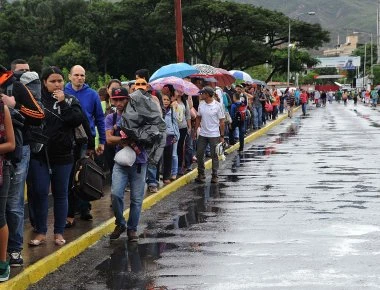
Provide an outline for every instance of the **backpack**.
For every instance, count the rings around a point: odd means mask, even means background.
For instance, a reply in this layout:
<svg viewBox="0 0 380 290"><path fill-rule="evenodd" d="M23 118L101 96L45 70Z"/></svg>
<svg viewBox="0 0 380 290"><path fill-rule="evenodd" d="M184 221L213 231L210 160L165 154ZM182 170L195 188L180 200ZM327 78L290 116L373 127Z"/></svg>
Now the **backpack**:
<svg viewBox="0 0 380 290"><path fill-rule="evenodd" d="M42 110L44 110L44 107L41 101L41 82L38 73L32 71L20 72L18 71L13 73L16 80L20 82L24 85L31 97L35 100ZM46 135L42 134L45 127L45 120L43 120L40 126L34 125L28 125L28 129L24 131L29 141L30 149L32 153L37 153L41 151L43 145L47 145L49 139ZM13 95L13 83L7 87L7 95ZM17 138L16 140L16 150L17 148Z"/></svg>
<svg viewBox="0 0 380 290"><path fill-rule="evenodd" d="M162 116L162 111L158 109L157 104L149 93L138 90L130 94L130 98L122 114L121 123L121 130L127 135L130 140L143 147L147 150L149 163L153 164L157 164L161 158L166 142L166 124Z"/></svg>
<svg viewBox="0 0 380 290"><path fill-rule="evenodd" d="M237 123L243 123L246 119L246 111L247 107L246 105L240 104L241 105L237 106L234 119Z"/></svg>
<svg viewBox="0 0 380 290"><path fill-rule="evenodd" d="M73 185L72 189L75 194L81 199L87 201L92 201L101 199L104 195L105 176L101 167L97 165L93 159L87 156L80 159L76 162L74 170L74 174L72 183Z"/></svg>

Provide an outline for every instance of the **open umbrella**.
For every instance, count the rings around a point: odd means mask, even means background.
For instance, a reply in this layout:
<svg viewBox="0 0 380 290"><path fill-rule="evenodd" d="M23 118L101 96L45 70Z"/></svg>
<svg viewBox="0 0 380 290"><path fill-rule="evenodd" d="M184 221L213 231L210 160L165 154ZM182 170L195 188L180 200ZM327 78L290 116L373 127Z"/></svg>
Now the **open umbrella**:
<svg viewBox="0 0 380 290"><path fill-rule="evenodd" d="M218 73L216 68L210 65L204 64L196 64L192 66L199 71L198 72L191 75L196 76L210 76L214 77L214 75Z"/></svg>
<svg viewBox="0 0 380 290"><path fill-rule="evenodd" d="M186 94L189 95L198 95L199 89L199 88L192 83L190 82L177 77L171 76L170 77L166 77L157 79L151 82L150 81L150 85L153 89L157 90L161 90L165 85L171 85L177 90L181 91Z"/></svg>
<svg viewBox="0 0 380 290"><path fill-rule="evenodd" d="M229 72L237 79L245 81L243 82L248 82L252 83L253 81L252 77L247 73L243 71L235 70L231 70Z"/></svg>
<svg viewBox="0 0 380 290"><path fill-rule="evenodd" d="M258 84L256 85L266 86L266 83L263 81L255 79L252 79L252 84Z"/></svg>
<svg viewBox="0 0 380 290"><path fill-rule="evenodd" d="M174 63L167 65L163 66L153 73L149 80L149 82L160 78L172 76L183 78L193 74L198 73L198 70L192 66L186 63Z"/></svg>
<svg viewBox="0 0 380 290"><path fill-rule="evenodd" d="M228 71L221 68L217 68L210 65L204 64L196 64L192 66L196 68L200 71L198 73L191 75L205 78L206 81L209 78L214 78L216 81L217 85L222 86L226 86L230 85L235 82L235 77L229 72Z"/></svg>
<svg viewBox="0 0 380 290"><path fill-rule="evenodd" d="M212 76L217 80L217 85L224 87L224 86L228 86L235 82L236 78L228 71L224 69L220 68L216 68L217 72L218 73Z"/></svg>

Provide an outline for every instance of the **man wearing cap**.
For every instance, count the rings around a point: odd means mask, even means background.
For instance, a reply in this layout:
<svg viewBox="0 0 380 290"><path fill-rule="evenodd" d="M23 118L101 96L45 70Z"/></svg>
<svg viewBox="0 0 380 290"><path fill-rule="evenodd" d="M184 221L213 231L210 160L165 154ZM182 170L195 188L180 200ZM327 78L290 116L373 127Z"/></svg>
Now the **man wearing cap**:
<svg viewBox="0 0 380 290"><path fill-rule="evenodd" d="M212 177L211 182L217 184L218 180L219 159L216 150L216 145L220 142L224 142L224 137L225 125L224 121L225 117L224 111L221 105L214 98L214 91L211 87L207 86L200 90L199 93L204 101L199 104L195 128L193 135L194 140L196 137L196 133L200 126L200 131L197 143L197 153L198 175L196 179L197 182L202 183L205 181L205 166L204 162L205 156L205 151L208 144L210 144L212 164Z"/></svg>
<svg viewBox="0 0 380 290"><path fill-rule="evenodd" d="M111 142L113 136L121 136L117 125L120 121L122 113L128 101L129 94L127 88L122 87L120 88L113 88L110 99L112 106L116 107L116 112L107 115L105 119L105 124L106 138L107 144L112 146ZM114 154L109 156L111 159L106 161L109 166L111 177L114 164L114 159L113 161ZM115 154L118 148L112 147Z"/></svg>
<svg viewBox="0 0 380 290"><path fill-rule="evenodd" d="M119 238L121 234L127 230L128 242L138 242L137 228L140 216L144 193L147 164L147 151L142 147L136 145L134 141L129 138L120 128L122 123L122 114L128 102L128 91L124 88L112 89L111 100L117 109L118 117L117 125L115 128L110 121L111 115L106 116L106 132L107 144L113 145L117 146L116 150L129 146L134 150L136 157L135 162L130 166L126 166L125 164L121 164L116 160L113 168L112 177L111 193L112 199L112 207L116 219L114 231L109 236L110 240L115 240ZM124 208L124 200L125 190L128 183L130 186L130 209L128 221L126 221L123 214ZM147 86L146 80L137 78L135 84L136 91L130 95L134 98L139 94L145 93ZM116 130L120 132L116 137Z"/></svg>

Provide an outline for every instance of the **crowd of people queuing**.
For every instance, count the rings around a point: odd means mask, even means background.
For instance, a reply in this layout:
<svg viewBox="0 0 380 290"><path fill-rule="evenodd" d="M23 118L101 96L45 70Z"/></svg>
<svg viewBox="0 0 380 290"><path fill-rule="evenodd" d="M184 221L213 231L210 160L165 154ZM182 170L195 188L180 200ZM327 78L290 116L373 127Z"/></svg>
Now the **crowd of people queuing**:
<svg viewBox="0 0 380 290"><path fill-rule="evenodd" d="M43 69L40 75L32 71L26 61L18 59L12 62L10 72L4 68L0 78L0 86L4 88L12 86L12 91L2 91L0 106L0 155L2 159L0 177L0 282L9 279L10 267L23 267L24 205L24 189L27 184L29 219L34 231L33 238L27 243L32 247L42 246L48 242L48 195L52 192L54 217L53 230L53 242L58 246L65 245L64 231L76 226L76 213L84 222L92 219L90 202L79 199L71 189L75 162L84 156L91 156L111 173L111 205L116 219L114 231L108 236L112 240L118 239L126 230L129 243L138 241L137 231L144 194L157 192L161 184L165 186L193 169L195 162L198 169L196 181L202 183L206 181L205 156L212 159L211 183L218 183L219 156L216 149L218 145L231 146L239 142L239 151L244 151L244 137L248 131L260 130L268 120L274 120L286 110L291 118L293 106L299 103L306 105L308 97L305 92L299 95L288 89L283 93L276 89L250 83L233 84L220 88L217 83L198 76L186 79L198 87L198 95L186 95L169 83L160 90L153 90L148 83L149 71L145 69L137 70L134 81L124 82L114 78L97 91L86 84L86 70L80 65L74 65L68 74L69 82L65 84L65 77L58 67L50 66ZM130 138L123 130L123 117L129 104L143 98L149 105L151 115L162 120L166 127L164 143L157 163L150 158L150 149ZM17 151L13 118L10 111L18 112L25 119L21 131L22 136L21 159L15 160L7 157L7 153ZM131 164L118 163L115 155L126 148L132 149L135 158ZM86 143L76 142L72 132L80 125L85 128L88 139ZM48 141L36 149L33 133L36 127L40 128ZM128 220L123 216L125 193L130 195L130 211ZM39 80L39 90L30 90L25 79Z"/></svg>

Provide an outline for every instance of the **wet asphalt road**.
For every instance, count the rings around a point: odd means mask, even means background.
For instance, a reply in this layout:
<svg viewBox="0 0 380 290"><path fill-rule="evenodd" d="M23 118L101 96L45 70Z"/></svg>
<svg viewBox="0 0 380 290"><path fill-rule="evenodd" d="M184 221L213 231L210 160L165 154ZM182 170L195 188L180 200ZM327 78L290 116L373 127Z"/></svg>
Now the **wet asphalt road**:
<svg viewBox="0 0 380 290"><path fill-rule="evenodd" d="M355 106L335 103L324 108L312 108L306 117L300 118L298 113L272 130L266 135L245 146L244 154L233 153L221 164L219 185L210 184L210 177L204 185L192 183L164 200L143 214L139 245L127 244L125 236L112 244L105 238L82 254L35 285L31 289L374 289L380 289L380 206L379 202L380 194L380 112L361 105Z"/></svg>

